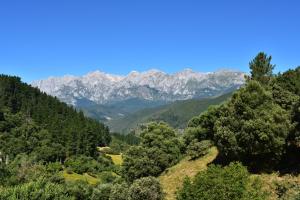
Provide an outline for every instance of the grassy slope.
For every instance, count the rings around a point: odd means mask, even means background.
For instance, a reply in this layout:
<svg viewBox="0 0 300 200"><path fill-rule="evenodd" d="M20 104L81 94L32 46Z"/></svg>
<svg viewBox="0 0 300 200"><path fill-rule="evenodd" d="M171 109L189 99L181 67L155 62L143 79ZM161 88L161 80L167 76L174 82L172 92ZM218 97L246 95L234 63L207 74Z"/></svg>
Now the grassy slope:
<svg viewBox="0 0 300 200"><path fill-rule="evenodd" d="M194 177L199 171L206 170L208 164L212 162L216 157L218 153L217 149L214 146L207 155L191 162L188 158L185 158L176 165L166 170L159 178L161 184L163 189L166 194L166 200L175 200L176 198L175 192L182 186L183 181L186 176L190 177ZM272 174L255 174L251 175L251 178L259 177L261 179L263 186L263 190L268 193L268 200L272 200L295 199L292 197L300 191L300 175L294 176L289 174L281 176L277 172ZM281 191L285 191L285 194L280 198L278 198L278 187Z"/></svg>
<svg viewBox="0 0 300 200"><path fill-rule="evenodd" d="M122 154L117 154L117 155L115 154L111 154L105 153L106 151L110 150L110 147L97 147L98 151L106 154L107 156L111 157L112 160L115 165L122 165L123 161L122 156Z"/></svg>
<svg viewBox="0 0 300 200"><path fill-rule="evenodd" d="M127 133L132 129L136 128L140 124L151 121L164 121L168 123L175 128L180 128L180 129L184 128L189 120L193 117L198 115L202 112L206 110L211 105L217 105L223 102L230 97L232 93L230 93L215 98L199 99L186 100L182 101L177 101L173 103L167 105L161 106L154 108L144 109L119 119L107 122L107 124L110 128L113 131Z"/></svg>
<svg viewBox="0 0 300 200"><path fill-rule="evenodd" d="M75 181L85 181L89 183L91 185L95 185L102 182L101 178L97 177L90 176L90 175L86 173L82 174L78 174L74 172L70 173L66 173L68 172L65 170L62 172L62 176L66 179L64 180L72 182ZM106 154L106 155L111 157L114 164L117 165L121 165L123 162L122 155L120 155ZM98 147L97 149L100 151L104 151L109 149L109 147ZM116 175L113 171L112 174Z"/></svg>
<svg viewBox="0 0 300 200"><path fill-rule="evenodd" d="M122 165L123 161L122 156L121 154L117 155L110 154L106 154L106 155L111 157L112 160L115 165Z"/></svg>
<svg viewBox="0 0 300 200"><path fill-rule="evenodd" d="M262 181L263 185L263 189L268 193L268 200L295 200L294 195L296 195L300 190L300 175L292 176L294 175L287 174L282 176L277 173L272 173L274 174L268 174L252 175L253 178L258 176ZM281 191L285 193L280 197L282 198L278 198L278 191Z"/></svg>
<svg viewBox="0 0 300 200"><path fill-rule="evenodd" d="M210 149L209 153L205 156L196 160L191 161L187 158L186 158L182 160L176 165L166 170L159 178L160 182L162 185L164 192L166 192L166 200L174 200L175 198L175 193L181 186L185 177L187 176L190 177L194 177L199 171L204 170L206 169L208 164L212 162L216 157L218 153L216 147L214 147Z"/></svg>
<svg viewBox="0 0 300 200"><path fill-rule="evenodd" d="M78 180L83 181L85 181L92 185L96 185L96 184L101 182L102 181L98 178L93 177L87 174L88 173L81 174L83 175L79 174L73 172L72 174L68 174L66 171L65 169L63 172L63 177L64 177L66 181L80 181Z"/></svg>

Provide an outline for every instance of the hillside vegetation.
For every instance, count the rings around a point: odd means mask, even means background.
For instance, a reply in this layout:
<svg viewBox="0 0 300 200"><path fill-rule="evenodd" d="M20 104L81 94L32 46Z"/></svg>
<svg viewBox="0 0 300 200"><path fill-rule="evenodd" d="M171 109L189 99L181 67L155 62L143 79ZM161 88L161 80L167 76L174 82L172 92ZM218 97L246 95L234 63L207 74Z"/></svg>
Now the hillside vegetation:
<svg viewBox="0 0 300 200"><path fill-rule="evenodd" d="M153 121L163 121L169 124L175 128L181 129L185 128L188 121L193 117L197 115L206 110L209 106L213 105L217 105L223 102L230 97L232 93L228 93L214 98L199 99L195 99L179 101L166 105L161 106L154 108L144 109L115 120L108 121L107 124L111 130L116 132L127 133L136 128L141 124Z"/></svg>
<svg viewBox="0 0 300 200"><path fill-rule="evenodd" d="M0 148L1 156L6 157L11 161L20 153L32 154L36 159L46 161L63 161L68 157L74 155L83 154L87 156L95 156L97 152L96 147L105 145L109 143L111 139L109 133L108 128L94 120L84 117L83 113L79 112L54 98L45 94L40 92L39 90L21 82L19 78L2 75L0 75L0 130L1 134L0 143Z"/></svg>
<svg viewBox="0 0 300 200"><path fill-rule="evenodd" d="M218 149L219 153L217 159L213 162L224 166L222 167L213 165L209 167L207 171L201 172L192 180L186 179L183 188L178 191L177 200L207 199L212 200L229 199L268 199L268 195L274 199L300 199L298 179L299 167L299 150L300 98L299 93L300 67L275 76L272 72L275 66L271 62L271 57L261 52L250 62L251 76L247 77L247 81L244 87L235 92L229 100L219 106L213 107L201 115L190 120L184 135L184 139L188 152L194 159L201 155L202 148L209 143L204 141L211 141ZM278 177L270 175L256 176L258 179L252 179L250 174L245 169L258 174L273 173L277 171L283 174L291 174L291 179L286 176ZM280 182L276 183L266 182L269 178Z"/></svg>
<svg viewBox="0 0 300 200"><path fill-rule="evenodd" d="M75 181L81 181L86 182L92 185L95 185L101 181L101 179L93 177L86 173L82 174L78 174L73 172L71 173L66 172L68 171L63 171L63 177L64 177L66 181L74 182Z"/></svg>
<svg viewBox="0 0 300 200"><path fill-rule="evenodd" d="M102 122L107 122L110 120L115 120L120 118L126 115L137 112L139 110L161 106L162 105L167 103L162 101L157 101L145 100L136 98L132 98L132 99L114 102L102 105L103 104L97 104L91 101L87 100L77 100L76 108L83 111L85 115L94 119L100 120Z"/></svg>
<svg viewBox="0 0 300 200"><path fill-rule="evenodd" d="M198 173L207 169L208 165L209 165L216 159L218 155L218 151L216 147L212 147L206 155L197 159L193 160L188 156L183 159L177 164L165 170L159 177L160 182L163 189L166 194L165 199L168 200L176 200L176 192L183 187L184 180L188 177L193 180ZM296 175L296 176L288 174L282 175L278 173L272 173L270 174L264 173L260 174L255 174L251 175L251 180L254 181L258 178L261 181L262 189L268 197L265 199L269 200L288 199L292 199L297 200L293 197L298 194L300 187L300 175Z"/></svg>
<svg viewBox="0 0 300 200"><path fill-rule="evenodd" d="M196 174L203 170L206 170L208 165L209 164L214 161L218 154L217 148L213 147L209 150L208 154L198 159L194 160L192 160L188 157L187 157L183 159L177 164L165 170L165 172L160 175L159 178L161 184L163 189L166 194L165 199L168 200L172 200L176 199L176 194L175 194L178 189L181 188L184 180L187 177L193 178Z"/></svg>
<svg viewBox="0 0 300 200"><path fill-rule="evenodd" d="M246 79L245 85L230 95L214 100L220 104L211 107L190 119L185 130L181 133L169 124L182 123L174 118L165 118L171 120L168 124L162 121L145 123L140 128L139 134L131 133L127 135L117 133L109 134L108 128L94 120L84 117L83 114L34 88L21 82L18 77L0 76L0 199L16 200L20 199L41 200L161 200L277 200L300 200L300 194L300 87L300 67L274 76L271 57L261 52L249 63L251 73ZM199 104L188 103L180 109L176 106L169 108L179 115L189 115ZM205 105L201 104L199 111L210 104L213 99L207 99ZM161 117L167 111L162 111L156 116Z"/></svg>

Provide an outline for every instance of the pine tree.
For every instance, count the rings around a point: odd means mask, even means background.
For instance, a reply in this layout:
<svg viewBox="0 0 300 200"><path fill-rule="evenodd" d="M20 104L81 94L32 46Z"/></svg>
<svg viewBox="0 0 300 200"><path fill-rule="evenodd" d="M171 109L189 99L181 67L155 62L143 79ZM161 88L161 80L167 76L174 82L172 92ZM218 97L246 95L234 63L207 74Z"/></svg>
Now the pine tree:
<svg viewBox="0 0 300 200"><path fill-rule="evenodd" d="M274 70L275 65L271 64L272 57L270 56L269 56L263 52L260 52L249 64L251 72L251 79L259 82L264 85L268 84L273 74L273 68Z"/></svg>

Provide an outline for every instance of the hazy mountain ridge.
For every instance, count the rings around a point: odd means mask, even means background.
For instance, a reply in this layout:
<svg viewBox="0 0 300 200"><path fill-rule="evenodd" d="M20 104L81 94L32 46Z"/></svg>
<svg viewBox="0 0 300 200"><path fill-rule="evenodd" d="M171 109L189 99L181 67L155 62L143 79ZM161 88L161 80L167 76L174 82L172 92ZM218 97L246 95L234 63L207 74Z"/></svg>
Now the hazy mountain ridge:
<svg viewBox="0 0 300 200"><path fill-rule="evenodd" d="M174 128L183 129L186 127L187 123L192 117L197 116L204 111L208 109L208 107L212 105L216 105L220 104L225 101L231 97L232 93L229 93L213 98L195 99L176 101L172 103L155 107L143 109L126 115L122 117L110 120L106 123L110 128L110 130L114 132L127 133L134 129L138 128L138 126L151 121L162 121L166 122Z"/></svg>
<svg viewBox="0 0 300 200"><path fill-rule="evenodd" d="M92 118L105 122L123 117L143 109L149 108L153 108L166 104L165 102L159 101L153 101L134 98L126 100L125 100L103 105L84 100L78 100L77 103L76 107L84 112L85 115Z"/></svg>
<svg viewBox="0 0 300 200"><path fill-rule="evenodd" d="M77 106L79 100L85 100L93 102L97 104L106 104L114 102L137 98L152 101L163 101L170 102L178 100L183 100L197 98L202 98L220 95L237 88L244 84L244 73L242 72L230 70L221 70L214 72L203 73L193 71L190 69L186 69L180 72L173 74L168 74L158 70L153 69L145 72L139 72L133 71L125 76L113 75L98 71L92 72L79 77L69 75L61 77L51 77L45 80L40 80L32 82L32 86L37 87L48 94L58 97L61 100L69 104Z"/></svg>

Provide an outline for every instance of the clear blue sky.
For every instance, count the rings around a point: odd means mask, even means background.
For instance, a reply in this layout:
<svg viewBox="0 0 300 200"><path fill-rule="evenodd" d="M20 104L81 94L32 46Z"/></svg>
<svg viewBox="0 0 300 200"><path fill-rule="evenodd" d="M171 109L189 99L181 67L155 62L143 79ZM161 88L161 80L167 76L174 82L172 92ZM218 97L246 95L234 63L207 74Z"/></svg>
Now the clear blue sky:
<svg viewBox="0 0 300 200"><path fill-rule="evenodd" d="M251 0L246 1L238 0L144 0L93 0L18 0L0 0L0 73L19 75L26 81L67 74L81 75L97 69L106 72L118 74L125 74L133 70L143 71L152 68L156 68L171 73L181 70L188 67L198 71L213 71L219 68L233 68L248 72L248 62L260 51L264 51L273 56L273 60L280 71L300 65L300 0Z"/></svg>

